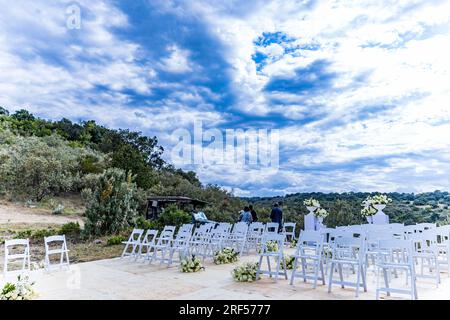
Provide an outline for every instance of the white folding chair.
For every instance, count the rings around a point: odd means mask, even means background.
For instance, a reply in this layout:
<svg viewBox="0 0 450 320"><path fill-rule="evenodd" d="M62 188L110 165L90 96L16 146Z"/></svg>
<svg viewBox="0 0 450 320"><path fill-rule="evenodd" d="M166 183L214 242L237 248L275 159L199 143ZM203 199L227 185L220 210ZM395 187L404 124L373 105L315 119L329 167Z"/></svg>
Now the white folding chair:
<svg viewBox="0 0 450 320"><path fill-rule="evenodd" d="M442 264L446 265L447 269L448 277L450 277L450 225L444 225L446 226L441 226L436 228L435 230L436 234L437 242L436 244L438 249L438 259L439 259L438 263L442 265Z"/></svg>
<svg viewBox="0 0 450 320"><path fill-rule="evenodd" d="M283 275L287 281L287 276L286 263L283 251L284 235L275 233L268 233L263 236L261 244L261 248L258 253L259 259L258 268L256 276L257 280L260 274L266 274L270 277L275 276L275 281L277 281L279 275ZM273 242L277 243L278 249L277 251L270 251L268 244L268 242ZM272 271L270 262L270 258L274 258L276 265L276 270ZM263 258L266 257L268 269L264 270L262 267ZM282 272L280 269L280 264L283 263Z"/></svg>
<svg viewBox="0 0 450 320"><path fill-rule="evenodd" d="M380 292L385 292L389 297L391 293L410 294L412 299L417 299L418 297L417 292L415 268L413 258L413 244L412 240L390 239L392 240L380 240L377 246L379 249L375 266L377 270L377 280L376 299L378 300L380 296ZM398 288L392 288L390 284L390 272L393 270L399 270L406 271L406 283L408 286L408 279L412 280L411 281L410 289ZM384 283L384 287L381 287L380 280L380 272L383 272ZM396 256L393 254L396 252L400 252L401 254Z"/></svg>
<svg viewBox="0 0 450 320"><path fill-rule="evenodd" d="M232 231L229 235L228 241L227 241L230 247L234 248L238 253L239 251L239 253L241 257L244 252L245 246L246 246L247 234L249 226L247 223L243 222L239 222L234 225Z"/></svg>
<svg viewBox="0 0 450 320"><path fill-rule="evenodd" d="M259 244L261 241L264 230L264 224L261 222L253 222L255 223L251 223L248 229L247 237L246 241L245 250L248 254L250 250L250 248L254 248L256 252Z"/></svg>
<svg viewBox="0 0 450 320"><path fill-rule="evenodd" d="M127 241L123 241L122 244L125 244L125 247L122 253L121 257L129 256L136 257L139 253L139 251L141 243L141 239L144 232L144 230L142 229L133 229L128 240ZM128 250L130 247L132 251L128 252Z"/></svg>
<svg viewBox="0 0 450 320"><path fill-rule="evenodd" d="M210 232L213 230L214 224L208 224L203 224L196 228L189 242L188 250L191 255L200 256L204 260L208 254L210 236Z"/></svg>
<svg viewBox="0 0 450 320"><path fill-rule="evenodd" d="M45 269L48 270L53 266L55 266L53 263L52 265L50 257L53 255L58 255L60 256L59 260L59 264L57 266L61 267L65 265L65 266L69 266L69 260L68 253L69 251L67 247L66 239L65 235L54 235L56 236L44 237L45 251ZM56 248L52 248L52 246L56 246Z"/></svg>
<svg viewBox="0 0 450 320"><path fill-rule="evenodd" d="M149 258L149 263L151 263L155 260L159 260L161 264L169 261L169 254L166 258L166 254L170 253L170 250L172 242L176 227L174 226L165 226L159 237L157 239L157 243L150 247L153 249L153 253L150 259ZM158 257L158 251L161 254Z"/></svg>
<svg viewBox="0 0 450 320"><path fill-rule="evenodd" d="M282 233L284 234L285 238L285 243L289 243L294 241L296 238L295 231L296 223L288 222L284 223L283 224Z"/></svg>
<svg viewBox="0 0 450 320"><path fill-rule="evenodd" d="M437 287L440 282L440 271L439 267L438 256L437 237L435 232L429 228L424 231L409 235L408 239L412 240L414 247L413 258L417 265L420 260L421 271L419 275L416 271L416 278L431 278L435 280ZM425 267L429 270L429 274L424 274Z"/></svg>
<svg viewBox="0 0 450 320"><path fill-rule="evenodd" d="M266 223L264 233L278 233L280 225L278 223L270 222L271 223Z"/></svg>
<svg viewBox="0 0 450 320"><path fill-rule="evenodd" d="M313 288L317 288L317 283L320 279L325 286L325 277L323 265L323 235L318 231L302 231L300 234L294 258L293 270L291 276L291 280L290 284L293 285L295 277L301 277L305 283L309 279L313 280ZM301 264L301 274L297 269L299 259ZM310 267L312 267L312 274L308 272ZM318 275L320 270L320 276Z"/></svg>
<svg viewBox="0 0 450 320"><path fill-rule="evenodd" d="M136 257L136 259L138 258L145 257L144 261L149 260L151 255L154 244L155 244L158 233L158 230L148 229L147 230L140 243L139 248L139 253ZM145 251L144 253L144 249L145 247Z"/></svg>
<svg viewBox="0 0 450 320"><path fill-rule="evenodd" d="M367 293L365 263L365 242L364 237L355 238L357 237L345 236L347 237L337 237L334 241L332 248L332 257L330 260L330 271L328 287L328 292L330 293L333 284L337 284L344 288L345 286L356 287L356 297L359 296L360 287L363 287L364 291ZM352 268L356 268L356 282L344 281L343 272L343 267L348 266ZM340 280L333 280L335 267L336 265L339 273Z"/></svg>
<svg viewBox="0 0 450 320"><path fill-rule="evenodd" d="M183 225L179 230L169 249L169 256L168 263L169 267L173 262L180 262L184 257L188 255L189 249L189 242L192 236L193 225ZM178 260L174 260L175 253L178 253Z"/></svg>
<svg viewBox="0 0 450 320"><path fill-rule="evenodd" d="M8 264L13 261L22 260L22 267L20 271L21 272L30 270L30 250L29 239L14 239L10 240L5 240L5 246L4 269L4 276L6 276L8 269Z"/></svg>

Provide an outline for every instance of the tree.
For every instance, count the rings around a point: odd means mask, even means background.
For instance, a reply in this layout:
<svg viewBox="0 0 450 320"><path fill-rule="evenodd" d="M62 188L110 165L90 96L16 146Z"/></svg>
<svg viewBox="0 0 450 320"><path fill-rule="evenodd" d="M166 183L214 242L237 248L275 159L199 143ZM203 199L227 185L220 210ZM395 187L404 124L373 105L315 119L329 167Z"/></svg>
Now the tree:
<svg viewBox="0 0 450 320"><path fill-rule="evenodd" d="M3 115L9 116L9 111L5 108L1 106L0 107L0 116Z"/></svg>
<svg viewBox="0 0 450 320"><path fill-rule="evenodd" d="M11 117L14 119L21 121L31 121L35 120L35 118L33 114L24 109L19 109L21 110L17 110Z"/></svg>
<svg viewBox="0 0 450 320"><path fill-rule="evenodd" d="M85 215L86 221L84 230L88 235L99 236L109 234L115 234L135 224L138 214L137 208L138 202L135 196L136 192L136 185L132 180L132 174L126 174L123 170L115 168L111 168L106 170L99 178L94 188L83 190L83 196L87 203Z"/></svg>

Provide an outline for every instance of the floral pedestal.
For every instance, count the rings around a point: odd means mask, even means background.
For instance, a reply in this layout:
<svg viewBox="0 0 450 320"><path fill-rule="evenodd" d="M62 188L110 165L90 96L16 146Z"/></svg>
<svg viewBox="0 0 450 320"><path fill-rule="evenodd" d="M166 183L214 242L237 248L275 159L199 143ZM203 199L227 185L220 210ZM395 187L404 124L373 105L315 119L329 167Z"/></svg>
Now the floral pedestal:
<svg viewBox="0 0 450 320"><path fill-rule="evenodd" d="M373 224L373 216L367 216L366 218L369 224Z"/></svg>
<svg viewBox="0 0 450 320"><path fill-rule="evenodd" d="M314 217L315 221L314 230L317 231L321 229L322 228L326 227L327 226L323 225L323 218L321 217Z"/></svg>
<svg viewBox="0 0 450 320"><path fill-rule="evenodd" d="M316 218L314 214L314 211L318 208L316 207L311 207L307 206L307 208L309 212L306 216L305 214L304 221L305 231L308 230L316 230Z"/></svg>
<svg viewBox="0 0 450 320"><path fill-rule="evenodd" d="M381 204L374 204L373 206L377 211L378 212L374 215L373 216L373 224L380 225L389 224L389 216L384 213L383 210L386 206L387 205Z"/></svg>

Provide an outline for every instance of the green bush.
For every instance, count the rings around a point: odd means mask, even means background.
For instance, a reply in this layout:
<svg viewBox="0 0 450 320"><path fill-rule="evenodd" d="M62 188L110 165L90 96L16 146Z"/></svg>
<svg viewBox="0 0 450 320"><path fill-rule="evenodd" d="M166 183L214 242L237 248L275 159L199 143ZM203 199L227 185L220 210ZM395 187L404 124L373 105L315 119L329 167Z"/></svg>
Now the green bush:
<svg viewBox="0 0 450 320"><path fill-rule="evenodd" d="M183 224L189 223L193 220L192 219L191 215L180 209L177 206L173 205L169 205L165 210L158 218L158 223L164 226L167 225L173 225L177 227L181 226Z"/></svg>
<svg viewBox="0 0 450 320"><path fill-rule="evenodd" d="M83 196L87 202L85 215L86 221L84 230L87 235L98 236L109 234L115 234L134 225L138 216L137 210L138 202L135 198L136 185L132 182L132 178L130 174L127 175L123 170L115 168L106 169L99 178L93 189L87 189L83 190Z"/></svg>
<svg viewBox="0 0 450 320"><path fill-rule="evenodd" d="M127 240L126 237L119 235L115 235L117 236L112 236L107 239L107 245L109 246L121 244L123 241Z"/></svg>
<svg viewBox="0 0 450 320"><path fill-rule="evenodd" d="M66 235L66 237L70 237L75 238L80 236L81 232L81 228L78 222L68 222L70 223L63 224L60 229L58 233Z"/></svg>

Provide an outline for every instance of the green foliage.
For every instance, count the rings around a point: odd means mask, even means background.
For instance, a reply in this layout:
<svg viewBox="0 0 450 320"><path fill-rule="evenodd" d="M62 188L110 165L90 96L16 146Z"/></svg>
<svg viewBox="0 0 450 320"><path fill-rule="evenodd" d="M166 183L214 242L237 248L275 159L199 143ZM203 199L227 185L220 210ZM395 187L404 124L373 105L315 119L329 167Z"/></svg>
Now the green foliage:
<svg viewBox="0 0 450 320"><path fill-rule="evenodd" d="M166 208L162 214L158 217L158 222L163 225L173 225L177 227L181 226L183 224L190 223L192 220L191 215L180 209L176 206L175 205L171 205L167 207Z"/></svg>
<svg viewBox="0 0 450 320"><path fill-rule="evenodd" d="M116 236L112 236L107 239L107 244L108 246L117 245L121 244L122 242L127 240L124 236L118 235L114 235Z"/></svg>
<svg viewBox="0 0 450 320"><path fill-rule="evenodd" d="M288 270L292 270L294 267L295 257L293 256L287 256L286 258L285 256L286 269ZM284 269L284 265L282 261L280 261L280 265L281 269Z"/></svg>
<svg viewBox="0 0 450 320"><path fill-rule="evenodd" d="M80 180L80 158L87 157L95 157L103 160L103 156L97 154L93 151L87 148L73 148L68 145L67 141L56 135L44 137L26 137L13 135L10 131L0 131L0 157L2 161L0 163L0 188L5 190L17 197L21 197L30 198L35 201L41 201L45 196L56 195L69 191L74 191Z"/></svg>
<svg viewBox="0 0 450 320"><path fill-rule="evenodd" d="M80 235L82 230L78 222L68 222L70 223L63 224L60 229L59 232L60 234L64 234L67 236L65 237L74 238L78 238Z"/></svg>
<svg viewBox="0 0 450 320"><path fill-rule="evenodd" d="M181 260L180 267L181 267L181 271L187 273L196 272L206 269L201 265L201 260L197 257L193 255L192 255Z"/></svg>
<svg viewBox="0 0 450 320"><path fill-rule="evenodd" d="M232 276L235 281L240 282L252 282L258 280L256 276L258 268L258 263L245 263L239 266L238 266L232 270Z"/></svg>
<svg viewBox="0 0 450 320"><path fill-rule="evenodd" d="M22 230L16 233L14 237L16 239L24 239L29 238L35 240L43 241L44 237L48 237L52 236L57 235L59 234L59 230L51 229L39 229L35 230L29 229L25 229L27 230Z"/></svg>
<svg viewBox="0 0 450 320"><path fill-rule="evenodd" d="M85 230L86 234L91 235L96 235L115 234L135 224L138 214L137 209L138 203L135 198L136 186L130 174L126 175L124 171L116 168L112 168L106 170L99 178L96 185L93 189L87 189L83 190L83 195L87 202L87 206L85 214L86 219Z"/></svg>
<svg viewBox="0 0 450 320"><path fill-rule="evenodd" d="M225 264L232 263L237 261L239 256L239 252L237 252L232 248L227 247L217 252L214 255L214 263L219 265L220 264Z"/></svg>

